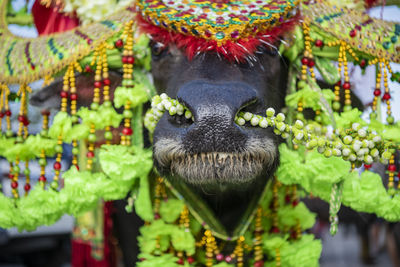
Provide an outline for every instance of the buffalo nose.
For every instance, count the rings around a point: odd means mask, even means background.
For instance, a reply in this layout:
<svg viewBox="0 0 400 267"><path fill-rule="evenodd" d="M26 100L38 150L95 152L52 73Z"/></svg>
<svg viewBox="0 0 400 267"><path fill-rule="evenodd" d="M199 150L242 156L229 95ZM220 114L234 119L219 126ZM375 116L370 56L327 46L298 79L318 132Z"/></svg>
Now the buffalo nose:
<svg viewBox="0 0 400 267"><path fill-rule="evenodd" d="M178 92L177 96L178 100L186 106L192 113L194 117L194 123L190 125L182 135L182 140L184 145L187 150L193 153L210 152L228 152L237 151L246 144L247 137L246 133L238 126L234 122L236 113L242 108L256 101L257 97L256 91L248 85L238 82L212 83L200 81L195 81L184 85Z"/></svg>

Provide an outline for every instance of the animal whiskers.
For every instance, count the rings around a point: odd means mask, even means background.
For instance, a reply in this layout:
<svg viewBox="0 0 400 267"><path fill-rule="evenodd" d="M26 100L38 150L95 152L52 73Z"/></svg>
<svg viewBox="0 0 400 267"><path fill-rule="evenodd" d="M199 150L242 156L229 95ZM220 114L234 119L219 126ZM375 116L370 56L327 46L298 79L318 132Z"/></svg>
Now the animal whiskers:
<svg viewBox="0 0 400 267"><path fill-rule="evenodd" d="M234 152L209 152L191 153L186 151L179 141L166 138L157 141L154 145L154 158L156 163L163 169L170 172L173 176L177 176L183 179L190 184L207 184L222 183L239 184L246 183L254 179L265 171L274 167L278 153L273 141L268 138L250 138L244 147L240 151Z"/></svg>

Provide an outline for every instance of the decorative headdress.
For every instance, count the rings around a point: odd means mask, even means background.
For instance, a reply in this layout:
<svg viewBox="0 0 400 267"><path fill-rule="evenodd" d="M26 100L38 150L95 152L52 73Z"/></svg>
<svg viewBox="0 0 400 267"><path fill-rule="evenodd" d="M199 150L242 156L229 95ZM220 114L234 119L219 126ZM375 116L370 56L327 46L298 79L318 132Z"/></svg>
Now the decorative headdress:
<svg viewBox="0 0 400 267"><path fill-rule="evenodd" d="M358 211L371 212L390 221L400 221L400 183L394 179L397 174L396 154L400 148L400 127L392 115L388 79L399 81L399 74L392 71L389 62L400 62L399 49L400 25L371 18L365 13L327 2L269 1L137 0L136 6L120 11L101 21L76 28L68 32L31 39L18 38L8 31L5 13L7 1L0 1L1 18L0 25L0 118L6 122L6 129L0 136L0 154L10 162L9 176L12 196L0 195L0 226L31 230L39 225L54 223L63 213L78 214L93 207L99 197L108 200L120 199L132 191L136 213L149 223L142 228L139 240L142 250L140 266L168 266L201 264L224 266L244 266L244 254L255 256L250 260L255 267L274 262L283 266L316 266L321 250L320 242L301 232L314 224L314 217L299 200L298 191L303 190L330 202L332 233L336 232L338 211L342 202ZM215 51L230 60L239 61L253 53L259 45L275 46L291 61L286 115L267 109L265 117L249 113L239 113L235 120L238 125L246 124L263 128L272 127L275 133L287 139L287 144L280 145L281 165L274 180L268 185L256 211L249 211L250 217L233 236L228 236L205 210L198 208L161 178L155 179L155 187L150 189L151 152L143 148L142 123L151 131L166 110L172 115L184 115L189 119L193 116L183 105L165 95L157 96L144 72L149 69L148 39L136 31L138 27L156 41L175 45L185 50L189 58L206 51ZM30 90L28 84L43 77L46 81L58 74L63 74L63 89L61 93L61 109L49 127L49 111L43 111L43 131L35 136L29 133L27 107ZM361 112L351 107L350 93L353 86L349 76L349 60L362 68L374 64L377 70L376 87L373 93L371 119L368 123L360 118ZM92 105L77 110L76 72L94 72ZM20 102L17 132L11 129L10 92L7 84L20 83L18 95ZM123 80L111 100L109 71L111 67L124 69ZM61 163L64 143L72 143L73 158L71 169L63 173ZM388 188L383 187L381 176L368 171L376 160L387 164ZM38 159L42 170L37 185L32 188L28 161ZM314 67L318 69L324 80L334 86L334 92L320 88L316 82ZM49 184L45 170L48 158L55 156L54 177ZM223 255L219 244L233 241L237 244L232 254ZM143 120L141 105L153 96L152 107ZM120 145L111 145L113 127L120 132ZM302 112L307 108L315 110L315 120L306 120ZM379 107L382 101L387 107L386 124L382 121ZM99 148L97 130L104 130L104 144ZM24 195L20 193L21 176L25 176ZM364 166L361 178L354 168ZM125 108L121 115L112 106ZM333 133L326 130L329 125L334 127ZM337 67L330 61L338 61Z"/></svg>

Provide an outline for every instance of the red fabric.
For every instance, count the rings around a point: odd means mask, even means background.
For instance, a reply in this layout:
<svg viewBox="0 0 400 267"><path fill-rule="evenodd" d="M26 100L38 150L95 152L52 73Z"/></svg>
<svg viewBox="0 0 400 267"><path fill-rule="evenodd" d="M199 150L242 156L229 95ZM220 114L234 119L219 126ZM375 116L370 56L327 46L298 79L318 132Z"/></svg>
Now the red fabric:
<svg viewBox="0 0 400 267"><path fill-rule="evenodd" d="M245 57L254 53L258 46L262 45L269 46L265 43L273 44L285 33L291 30L294 25L298 23L299 17L295 17L266 32L260 33L253 37L245 38L239 40L235 42L231 41L228 41L220 47L217 42L213 40L207 40L175 32L171 32L161 27L156 26L148 22L142 17L138 15L138 24L143 32L150 34L153 40L160 42L166 45L174 44L179 48L185 49L186 54L189 59L191 59L199 53L209 51L215 51L229 60L243 61Z"/></svg>
<svg viewBox="0 0 400 267"><path fill-rule="evenodd" d="M104 223L103 232L104 236L103 247L103 260L97 260L92 257L92 246L88 243L73 239L72 242L72 248L71 267L116 267L116 260L115 247L112 242L111 238L112 234L112 227L113 225L111 216L112 214L112 202L105 202L103 207L104 215Z"/></svg>
<svg viewBox="0 0 400 267"><path fill-rule="evenodd" d="M61 32L67 31L79 26L79 19L75 16L71 16L63 14L58 12L56 7L50 7L48 8L40 4L40 0L36 0L32 8L32 12L35 25L38 31L39 35L47 35L52 33Z"/></svg>

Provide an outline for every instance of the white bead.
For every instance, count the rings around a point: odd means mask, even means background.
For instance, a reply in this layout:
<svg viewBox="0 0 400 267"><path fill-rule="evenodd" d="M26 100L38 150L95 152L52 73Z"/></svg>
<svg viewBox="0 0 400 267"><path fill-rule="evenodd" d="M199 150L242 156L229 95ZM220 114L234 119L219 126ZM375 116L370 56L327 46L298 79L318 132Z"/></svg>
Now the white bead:
<svg viewBox="0 0 400 267"><path fill-rule="evenodd" d="M358 131L358 135L363 138L366 137L367 133L365 129L361 129L359 130Z"/></svg>
<svg viewBox="0 0 400 267"><path fill-rule="evenodd" d="M352 124L352 128L354 131L358 131L360 128L360 124L358 123L354 123Z"/></svg>
<svg viewBox="0 0 400 267"><path fill-rule="evenodd" d="M254 115L249 112L245 112L243 116L244 120L249 121L252 119L253 116Z"/></svg>
<svg viewBox="0 0 400 267"><path fill-rule="evenodd" d="M185 117L186 119L190 119L192 117L192 113L188 110L186 110L185 113Z"/></svg>
<svg viewBox="0 0 400 267"><path fill-rule="evenodd" d="M266 118L262 118L259 123L259 126L262 128L267 128L268 126L268 122Z"/></svg>
<svg viewBox="0 0 400 267"><path fill-rule="evenodd" d="M237 124L241 126L243 126L245 123L246 122L243 118L239 117L238 117L236 121Z"/></svg>
<svg viewBox="0 0 400 267"><path fill-rule="evenodd" d="M367 164L369 164L373 163L373 159L370 155L366 155L364 158L364 162Z"/></svg>
<svg viewBox="0 0 400 267"><path fill-rule="evenodd" d="M253 116L253 119L252 117L250 122L252 126L257 126L259 123L259 118L257 116Z"/></svg>
<svg viewBox="0 0 400 267"><path fill-rule="evenodd" d="M376 135L378 136L376 136L373 138L373 142L377 143L381 141L382 140L380 136Z"/></svg>
<svg viewBox="0 0 400 267"><path fill-rule="evenodd" d="M278 113L275 119L277 121L283 122L285 119L285 115L282 113Z"/></svg>
<svg viewBox="0 0 400 267"><path fill-rule="evenodd" d="M300 120L296 120L295 125L296 128L301 129L305 126L304 125L302 121Z"/></svg>
<svg viewBox="0 0 400 267"><path fill-rule="evenodd" d="M275 112L276 111L272 108L268 108L266 112L266 114L269 118L270 117L274 116Z"/></svg>
<svg viewBox="0 0 400 267"><path fill-rule="evenodd" d="M351 152L351 150L347 148L344 148L342 151L343 156L349 156Z"/></svg>
<svg viewBox="0 0 400 267"><path fill-rule="evenodd" d="M164 99L168 99L168 98L167 94L163 93L160 95L160 98L164 100Z"/></svg>
<svg viewBox="0 0 400 267"><path fill-rule="evenodd" d="M349 157L349 160L352 161L356 161L357 158L355 154L351 154Z"/></svg>

